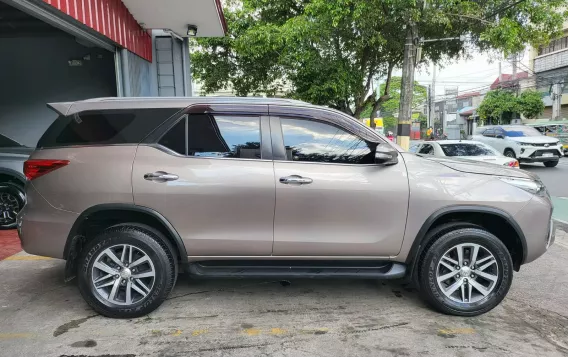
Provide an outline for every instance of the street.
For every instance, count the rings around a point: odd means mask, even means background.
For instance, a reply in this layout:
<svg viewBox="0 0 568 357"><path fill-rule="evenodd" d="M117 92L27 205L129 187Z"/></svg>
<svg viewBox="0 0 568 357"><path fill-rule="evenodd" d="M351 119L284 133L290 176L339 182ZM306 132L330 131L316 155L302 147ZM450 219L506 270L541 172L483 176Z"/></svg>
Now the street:
<svg viewBox="0 0 568 357"><path fill-rule="evenodd" d="M568 185L567 181L568 177L568 157L563 157L555 168L548 168L541 164L523 164L521 168L537 174L548 189L553 199L555 207L554 218L563 222L568 223Z"/></svg>
<svg viewBox="0 0 568 357"><path fill-rule="evenodd" d="M523 267L515 276L511 290L503 302L489 313L475 318L464 318L442 315L427 307L414 289L396 282L383 282L368 280L293 280L286 282L271 280L217 280L191 281L182 275L168 300L156 311L142 318L126 320L104 318L89 308L80 295L74 281L65 285L62 281L64 262L20 253L0 262L0 356L106 356L110 357L143 356L347 356L422 356L426 355L493 356L565 356L568 352L568 265L568 234L557 230L557 242L541 259Z"/></svg>

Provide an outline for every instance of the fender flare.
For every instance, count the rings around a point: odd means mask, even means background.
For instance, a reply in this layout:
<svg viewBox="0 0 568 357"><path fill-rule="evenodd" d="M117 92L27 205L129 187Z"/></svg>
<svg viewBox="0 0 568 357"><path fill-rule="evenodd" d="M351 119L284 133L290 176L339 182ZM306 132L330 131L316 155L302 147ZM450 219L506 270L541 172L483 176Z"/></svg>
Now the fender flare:
<svg viewBox="0 0 568 357"><path fill-rule="evenodd" d="M79 229L88 218L91 215L98 212L113 210L129 211L147 214L152 216L160 222L167 230L173 239L179 254L181 263L187 266L188 262L188 257L186 248L180 235L169 221L160 213L150 208L133 204L113 203L111 204L101 204L93 206L83 211L75 221L70 231L65 245L63 257L67 260L70 256L71 251L72 251L77 240Z"/></svg>
<svg viewBox="0 0 568 357"><path fill-rule="evenodd" d="M443 207L430 215L423 224L416 237L411 247L405 263L410 266L411 275L414 273L418 258L422 252L426 242L425 241L428 231L431 229L434 222L445 215L455 213L482 213L494 215L503 219L514 229L522 244L522 258L520 264L521 265L525 263L527 252L527 247L526 238L519 225L510 214L498 208L486 206L468 205L453 205L451 206Z"/></svg>
<svg viewBox="0 0 568 357"><path fill-rule="evenodd" d="M12 176L24 186L27 180L25 176L22 173L12 169L6 168L0 168L0 174Z"/></svg>

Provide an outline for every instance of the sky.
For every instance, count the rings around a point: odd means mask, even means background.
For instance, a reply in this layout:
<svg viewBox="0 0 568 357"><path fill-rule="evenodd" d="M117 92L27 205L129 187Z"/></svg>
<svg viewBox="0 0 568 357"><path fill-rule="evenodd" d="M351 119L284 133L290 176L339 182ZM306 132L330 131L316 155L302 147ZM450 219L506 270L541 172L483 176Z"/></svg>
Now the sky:
<svg viewBox="0 0 568 357"><path fill-rule="evenodd" d="M441 99L444 95L446 87L457 87L459 93L472 92L488 89L489 85L498 77L498 72L499 61L489 55L475 52L470 60L459 60L446 65L437 67L436 84L435 95L436 99ZM419 68L415 73L415 80L424 85L432 84L432 64L427 68ZM526 71L526 66L528 66L528 52L521 55L519 63L517 67L518 72ZM507 74L512 74L512 63L503 59L502 64L502 73ZM400 70L392 74L396 76L402 75Z"/></svg>

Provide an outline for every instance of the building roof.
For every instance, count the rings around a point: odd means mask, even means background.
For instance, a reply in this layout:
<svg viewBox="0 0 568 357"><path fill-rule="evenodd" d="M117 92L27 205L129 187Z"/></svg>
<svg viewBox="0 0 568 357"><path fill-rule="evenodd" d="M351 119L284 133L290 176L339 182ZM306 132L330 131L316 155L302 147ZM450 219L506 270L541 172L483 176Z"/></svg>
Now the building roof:
<svg viewBox="0 0 568 357"><path fill-rule="evenodd" d="M502 81L499 80L499 77L491 84L490 89L504 88L513 86L517 80L528 78L528 72L518 72L514 81L512 78L512 74L502 74Z"/></svg>

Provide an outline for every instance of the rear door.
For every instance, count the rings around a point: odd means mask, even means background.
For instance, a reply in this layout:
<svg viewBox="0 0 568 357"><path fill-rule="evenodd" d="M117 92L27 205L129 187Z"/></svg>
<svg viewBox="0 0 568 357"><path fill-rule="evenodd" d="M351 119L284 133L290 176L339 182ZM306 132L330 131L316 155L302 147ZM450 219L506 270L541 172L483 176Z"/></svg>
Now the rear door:
<svg viewBox="0 0 568 357"><path fill-rule="evenodd" d="M268 118L261 115L231 114L239 108L233 107L233 111L226 113L185 115L171 126L154 144L140 145L137 152L133 170L134 201L138 205L150 207L162 214L173 225L184 241L188 254L192 256L268 256L272 253L275 188Z"/></svg>
<svg viewBox="0 0 568 357"><path fill-rule="evenodd" d="M326 257L349 256L395 256L400 250L406 222L409 190L405 164L401 156L398 164L391 166L381 166L374 164L374 148L356 134L328 122L297 117L271 117L271 121L276 185L276 203L274 227L274 243L273 256L311 256Z"/></svg>

